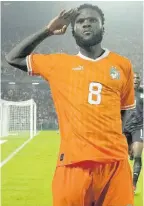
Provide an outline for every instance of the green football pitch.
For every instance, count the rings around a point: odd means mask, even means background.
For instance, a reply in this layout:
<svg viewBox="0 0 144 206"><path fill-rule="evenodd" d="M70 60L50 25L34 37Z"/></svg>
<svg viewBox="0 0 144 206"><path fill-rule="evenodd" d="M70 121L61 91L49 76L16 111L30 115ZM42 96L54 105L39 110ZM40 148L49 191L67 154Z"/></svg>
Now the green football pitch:
<svg viewBox="0 0 144 206"><path fill-rule="evenodd" d="M1 200L2 206L52 206L51 182L53 177L54 172L56 163L59 146L60 138L56 131L45 131L41 132L34 138L25 145L22 150L18 151L16 155L11 158L7 163L2 166L1 171ZM19 148L28 138L16 138L15 136L6 138L7 141L1 145L1 160L4 161L10 154L14 154L17 148ZM143 194L142 189L142 171L138 184L137 192L135 196L135 206L143 206L142 195Z"/></svg>

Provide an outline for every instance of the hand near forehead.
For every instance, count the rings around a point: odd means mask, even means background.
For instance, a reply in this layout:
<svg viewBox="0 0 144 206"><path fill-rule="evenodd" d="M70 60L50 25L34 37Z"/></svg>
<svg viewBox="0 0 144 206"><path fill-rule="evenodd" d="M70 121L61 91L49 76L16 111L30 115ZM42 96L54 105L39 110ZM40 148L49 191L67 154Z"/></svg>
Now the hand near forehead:
<svg viewBox="0 0 144 206"><path fill-rule="evenodd" d="M57 35L61 35L65 33L74 16L78 13L76 9L71 9L68 11L63 10L58 16L57 16L52 20L50 22L47 26L48 29L52 34Z"/></svg>

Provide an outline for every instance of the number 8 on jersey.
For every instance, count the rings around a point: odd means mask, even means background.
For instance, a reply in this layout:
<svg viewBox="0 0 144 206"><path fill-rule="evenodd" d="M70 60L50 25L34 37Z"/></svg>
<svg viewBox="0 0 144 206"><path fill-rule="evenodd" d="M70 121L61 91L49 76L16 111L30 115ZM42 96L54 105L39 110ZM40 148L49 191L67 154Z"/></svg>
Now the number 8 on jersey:
<svg viewBox="0 0 144 206"><path fill-rule="evenodd" d="M90 104L94 104L97 105L101 103L101 97L102 85L100 83L92 82L89 84L89 90L88 101ZM95 100L93 99L94 95L96 96L97 100ZM97 90L94 89L97 87Z"/></svg>

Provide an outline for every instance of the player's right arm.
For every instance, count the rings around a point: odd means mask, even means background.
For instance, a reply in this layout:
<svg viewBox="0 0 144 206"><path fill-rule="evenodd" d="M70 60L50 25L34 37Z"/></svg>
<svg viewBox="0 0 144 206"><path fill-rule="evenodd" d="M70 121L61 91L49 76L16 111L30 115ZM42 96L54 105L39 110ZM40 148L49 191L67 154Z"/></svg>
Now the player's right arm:
<svg viewBox="0 0 144 206"><path fill-rule="evenodd" d="M6 56L6 61L11 65L17 68L27 72L28 70L27 68L26 57L30 55L37 46L44 40L48 37L52 35L61 35L65 33L67 28L71 21L72 16L75 14L75 10L72 9L66 12L64 9L57 17L56 17L52 20L50 22L45 28L33 34L25 39L8 53Z"/></svg>

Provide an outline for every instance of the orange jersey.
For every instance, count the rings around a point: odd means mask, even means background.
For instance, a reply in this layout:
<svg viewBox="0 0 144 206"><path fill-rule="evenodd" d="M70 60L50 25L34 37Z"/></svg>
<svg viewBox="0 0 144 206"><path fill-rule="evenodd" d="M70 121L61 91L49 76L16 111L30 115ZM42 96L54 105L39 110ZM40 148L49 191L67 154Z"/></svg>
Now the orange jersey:
<svg viewBox="0 0 144 206"><path fill-rule="evenodd" d="M58 160L58 165L65 165L87 160L103 162L119 160L127 158L128 151L126 139L122 132L121 110L130 109L134 108L134 99L133 72L129 60L115 53L106 50L103 55L95 60L86 57L81 54L76 55L60 54L51 54L47 55L39 54L32 54L27 57L27 64L29 73L35 75L40 75L47 81L49 81L54 103L58 117L61 136L60 150Z"/></svg>

